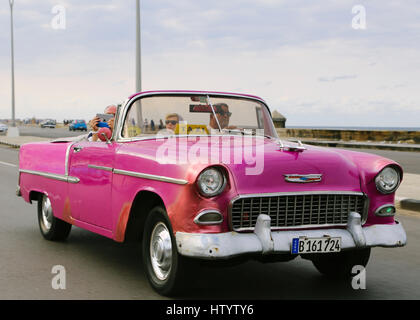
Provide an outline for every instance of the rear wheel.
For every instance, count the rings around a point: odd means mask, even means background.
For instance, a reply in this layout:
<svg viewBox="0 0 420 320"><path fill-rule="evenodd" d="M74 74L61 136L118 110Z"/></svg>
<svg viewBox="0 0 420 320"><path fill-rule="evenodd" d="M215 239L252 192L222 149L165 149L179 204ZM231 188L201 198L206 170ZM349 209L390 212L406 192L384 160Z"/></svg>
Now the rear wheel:
<svg viewBox="0 0 420 320"><path fill-rule="evenodd" d="M185 272L185 267L186 261L177 251L175 238L173 234L171 226L166 215L166 211L163 207L159 206L152 209L146 219L143 236L142 247L143 262L145 271L149 282L155 291L166 296L174 295L181 292L181 288Z"/></svg>
<svg viewBox="0 0 420 320"><path fill-rule="evenodd" d="M64 240L68 237L71 230L72 225L64 221L54 217L50 200L45 194L41 195L38 201L38 221L41 233L44 238L48 240L55 241L60 241Z"/></svg>
<svg viewBox="0 0 420 320"><path fill-rule="evenodd" d="M344 279L349 278L353 275L351 274L353 266L359 265L365 267L368 263L370 256L371 248L365 248L361 249L351 250L337 253L324 254L313 257L312 261L317 270L326 276L333 278L339 278Z"/></svg>

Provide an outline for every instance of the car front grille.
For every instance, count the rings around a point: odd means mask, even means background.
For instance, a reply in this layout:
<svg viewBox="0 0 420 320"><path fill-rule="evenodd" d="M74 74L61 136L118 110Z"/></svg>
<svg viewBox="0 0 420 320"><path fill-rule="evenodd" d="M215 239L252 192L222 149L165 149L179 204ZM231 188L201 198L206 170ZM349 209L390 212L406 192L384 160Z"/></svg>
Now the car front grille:
<svg viewBox="0 0 420 320"><path fill-rule="evenodd" d="M259 214L265 214L271 217L271 229L280 229L338 225L346 225L349 213L354 212L361 213L363 223L367 214L368 198L361 193L315 193L263 195L241 196L233 201L231 205L230 214L231 228L236 231L240 231L253 230Z"/></svg>

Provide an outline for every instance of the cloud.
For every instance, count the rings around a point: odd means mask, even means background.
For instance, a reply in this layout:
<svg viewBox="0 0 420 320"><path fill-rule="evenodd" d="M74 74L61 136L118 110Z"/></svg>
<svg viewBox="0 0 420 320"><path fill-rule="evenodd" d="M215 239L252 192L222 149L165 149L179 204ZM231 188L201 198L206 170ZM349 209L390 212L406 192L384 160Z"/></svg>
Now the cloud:
<svg viewBox="0 0 420 320"><path fill-rule="evenodd" d="M285 1L265 0L198 1L186 0L141 1L143 89L184 89L236 91L258 95L287 117L290 124L322 124L341 123L351 125L361 122L375 124L376 119L394 121L396 126L403 124L415 124L420 117L420 61L419 22L420 9L414 1L388 1L371 0L366 5L367 29L362 31L351 29L353 0L316 2L308 0ZM56 0L40 1L21 0L15 4L15 58L17 99L16 110L18 118L38 114L43 117L83 117L87 119L110 103L119 103L134 91L135 23L135 1L100 0L68 0L58 2L66 8L67 29L54 31L51 27L52 7L58 4ZM6 1L0 4L0 42L6 44L0 47L0 118L10 117L10 48L9 9Z"/></svg>
<svg viewBox="0 0 420 320"><path fill-rule="evenodd" d="M318 81L323 82L334 82L340 80L356 79L359 76L355 75L342 75L340 76L326 77L322 77L318 78Z"/></svg>

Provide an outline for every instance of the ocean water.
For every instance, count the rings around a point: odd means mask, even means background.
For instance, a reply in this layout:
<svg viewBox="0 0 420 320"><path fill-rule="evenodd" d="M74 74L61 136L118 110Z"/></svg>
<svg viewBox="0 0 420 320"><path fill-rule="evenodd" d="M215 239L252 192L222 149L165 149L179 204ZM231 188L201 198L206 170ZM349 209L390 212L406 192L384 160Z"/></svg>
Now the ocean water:
<svg viewBox="0 0 420 320"><path fill-rule="evenodd" d="M370 131L375 130L398 131L420 131L420 127L368 127L346 126L339 127L335 126L287 126L286 124L286 129L288 128L295 129L293 128L312 129L321 129L342 130L361 130L359 131L366 130Z"/></svg>

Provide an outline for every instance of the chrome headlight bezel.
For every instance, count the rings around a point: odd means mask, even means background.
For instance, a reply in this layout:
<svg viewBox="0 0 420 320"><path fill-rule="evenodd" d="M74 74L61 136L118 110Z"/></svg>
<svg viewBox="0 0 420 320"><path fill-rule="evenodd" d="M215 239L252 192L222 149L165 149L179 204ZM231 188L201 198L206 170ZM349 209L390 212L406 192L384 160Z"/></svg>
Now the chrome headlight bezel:
<svg viewBox="0 0 420 320"><path fill-rule="evenodd" d="M401 180L401 174L398 169L391 166L387 166L381 170L375 178L375 184L378 191L383 194L390 194L395 192L398 188L400 184ZM389 181L390 177L389 175L394 175L394 179L395 181L391 185Z"/></svg>
<svg viewBox="0 0 420 320"><path fill-rule="evenodd" d="M216 196L220 194L224 191L227 184L227 179L226 175L223 170L217 167L208 167L201 172L198 176L196 180L196 184L199 192L203 197L210 198ZM209 176L210 174L214 178L219 179L216 182L216 188L211 191L209 187L205 188L206 184L205 178Z"/></svg>

